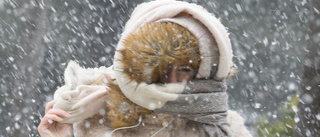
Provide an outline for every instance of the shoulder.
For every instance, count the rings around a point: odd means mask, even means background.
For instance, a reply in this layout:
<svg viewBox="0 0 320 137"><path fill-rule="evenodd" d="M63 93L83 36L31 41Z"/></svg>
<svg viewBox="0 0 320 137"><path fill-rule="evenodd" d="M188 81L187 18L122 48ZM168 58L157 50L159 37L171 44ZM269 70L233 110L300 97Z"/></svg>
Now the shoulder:
<svg viewBox="0 0 320 137"><path fill-rule="evenodd" d="M230 110L228 110L227 113L227 120L231 125L231 123L235 123L244 124L244 119L240 116L241 115L236 112L237 111Z"/></svg>
<svg viewBox="0 0 320 137"><path fill-rule="evenodd" d="M227 113L227 121L230 125L230 128L234 136L235 137L252 137L252 136L245 126L244 124L244 120L237 112L230 110L228 110Z"/></svg>

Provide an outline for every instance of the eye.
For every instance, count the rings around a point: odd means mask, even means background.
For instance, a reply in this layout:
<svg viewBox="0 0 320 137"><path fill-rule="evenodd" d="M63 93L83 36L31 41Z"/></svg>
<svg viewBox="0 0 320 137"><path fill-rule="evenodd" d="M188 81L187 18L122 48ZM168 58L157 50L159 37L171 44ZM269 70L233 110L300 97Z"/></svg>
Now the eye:
<svg viewBox="0 0 320 137"><path fill-rule="evenodd" d="M178 67L178 71L181 72L188 73L194 70L193 67L192 67L189 65L181 65Z"/></svg>
<svg viewBox="0 0 320 137"><path fill-rule="evenodd" d="M190 68L181 68L177 71L188 72L192 71L191 70Z"/></svg>

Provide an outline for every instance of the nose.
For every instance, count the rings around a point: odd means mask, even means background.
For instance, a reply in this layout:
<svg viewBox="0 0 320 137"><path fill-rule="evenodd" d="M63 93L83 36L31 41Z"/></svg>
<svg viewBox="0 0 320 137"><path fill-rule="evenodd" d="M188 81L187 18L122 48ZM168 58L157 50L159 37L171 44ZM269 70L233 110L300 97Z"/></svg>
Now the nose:
<svg viewBox="0 0 320 137"><path fill-rule="evenodd" d="M173 68L170 72L169 70L168 79L168 83L174 83L178 82L176 70L175 72L175 68Z"/></svg>

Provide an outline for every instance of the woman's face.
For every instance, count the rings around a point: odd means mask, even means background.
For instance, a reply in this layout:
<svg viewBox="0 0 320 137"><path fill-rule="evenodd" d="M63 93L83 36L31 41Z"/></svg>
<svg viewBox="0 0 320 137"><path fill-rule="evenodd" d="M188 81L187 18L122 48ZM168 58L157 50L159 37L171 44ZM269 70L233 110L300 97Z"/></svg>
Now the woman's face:
<svg viewBox="0 0 320 137"><path fill-rule="evenodd" d="M191 65L187 64L179 63L174 63L176 64L169 65L167 70L166 70L164 75L163 76L161 80L162 83L169 83L184 82L188 81L192 79L194 79L195 75L196 75L196 71Z"/></svg>

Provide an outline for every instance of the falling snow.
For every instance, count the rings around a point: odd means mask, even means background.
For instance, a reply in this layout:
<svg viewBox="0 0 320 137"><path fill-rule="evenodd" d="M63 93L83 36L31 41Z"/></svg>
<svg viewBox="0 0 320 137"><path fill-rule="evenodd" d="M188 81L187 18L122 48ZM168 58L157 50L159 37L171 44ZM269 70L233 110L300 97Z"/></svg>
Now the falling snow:
<svg viewBox="0 0 320 137"><path fill-rule="evenodd" d="M85 128L89 128L91 124L89 123L91 122L86 121L85 124Z"/></svg>
<svg viewBox="0 0 320 137"><path fill-rule="evenodd" d="M0 5L0 63L0 102L0 121L1 125L0 136L38 136L37 127L44 114L45 103L52 100L54 91L64 83L63 73L67 63L71 60L78 62L81 66L90 67L111 66L113 62L114 51L126 21L134 7L146 0L139 0L131 1L127 0L119 1L111 0L89 1L73 0L64 2L51 0L38 1L34 0L1 0ZM228 79L229 108L239 112L245 118L246 126L255 135L255 122L264 115L271 117L266 121L272 124L272 120L278 120L284 117L281 113L281 106L291 97L300 96L299 103L313 104L316 100L312 93L318 87L303 83L304 65L310 66L314 64L316 60L305 60L305 55L309 55L313 50L305 47L308 40L320 41L320 35L312 36L308 34L310 29L307 20L312 12L319 13L320 9L311 6L311 0L245 0L241 1L233 0L218 1L208 0L185 0L202 5L209 11L215 14L228 29L233 49L235 67L238 71L234 76ZM285 106L295 113L299 113L298 106ZM314 130L305 130L306 135L312 136ZM304 120L298 117L294 117L293 121L297 123ZM320 112L313 116L314 119L320 120ZM99 110L100 115L106 115L106 110ZM307 107L303 110L310 113L312 108ZM149 108L155 108L157 104L149 104ZM268 129L262 129L265 133L272 134ZM84 127L89 128L91 123L86 122ZM295 129L290 125L284 125L289 129ZM304 90L311 92L299 95ZM102 124L105 120L101 119L98 121ZM54 123L50 119L48 123ZM315 23L320 24L320 20ZM280 136L280 132L275 135ZM192 98L184 98L188 100Z"/></svg>

